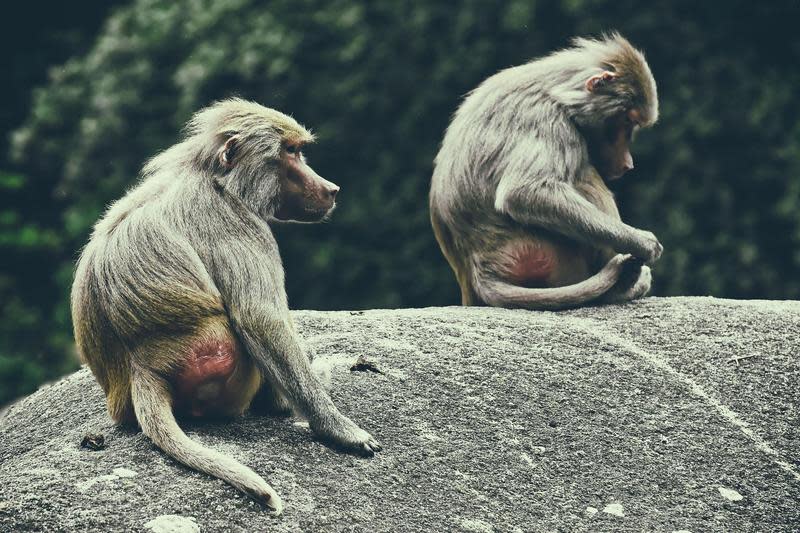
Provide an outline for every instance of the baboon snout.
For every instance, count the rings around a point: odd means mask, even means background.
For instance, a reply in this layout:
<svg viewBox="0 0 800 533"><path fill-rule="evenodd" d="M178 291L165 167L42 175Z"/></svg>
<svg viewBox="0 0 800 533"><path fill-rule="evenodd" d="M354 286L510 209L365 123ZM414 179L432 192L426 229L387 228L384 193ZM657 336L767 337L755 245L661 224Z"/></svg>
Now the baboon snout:
<svg viewBox="0 0 800 533"><path fill-rule="evenodd" d="M622 168L623 172L627 172L633 169L634 168L634 164L632 156L629 151L625 155Z"/></svg>
<svg viewBox="0 0 800 533"><path fill-rule="evenodd" d="M331 202L335 201L336 196L340 189L340 187L334 183L327 180L318 175L317 176L317 184L316 184L318 192L322 200Z"/></svg>
<svg viewBox="0 0 800 533"><path fill-rule="evenodd" d="M331 183L330 185L326 187L325 192L326 196L331 200L335 200L336 196L340 189L340 187L336 185Z"/></svg>

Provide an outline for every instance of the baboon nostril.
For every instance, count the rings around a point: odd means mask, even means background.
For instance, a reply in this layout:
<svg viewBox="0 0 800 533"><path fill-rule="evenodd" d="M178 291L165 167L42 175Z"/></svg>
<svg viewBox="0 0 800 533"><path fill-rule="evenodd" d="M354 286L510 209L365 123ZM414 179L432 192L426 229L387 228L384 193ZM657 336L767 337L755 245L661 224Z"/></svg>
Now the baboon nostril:
<svg viewBox="0 0 800 533"><path fill-rule="evenodd" d="M333 187L328 190L330 197L334 200L336 196L340 189L337 185Z"/></svg>

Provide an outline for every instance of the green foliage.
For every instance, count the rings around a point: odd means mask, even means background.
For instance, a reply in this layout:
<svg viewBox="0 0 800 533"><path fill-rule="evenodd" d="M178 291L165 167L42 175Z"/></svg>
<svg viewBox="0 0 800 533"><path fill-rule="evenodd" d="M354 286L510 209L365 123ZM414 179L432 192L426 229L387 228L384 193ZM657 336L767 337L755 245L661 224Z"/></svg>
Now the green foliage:
<svg viewBox="0 0 800 533"><path fill-rule="evenodd" d="M62 321L58 327L47 327L53 324L48 315L56 304L52 296L68 285L54 282L53 271L64 256L60 248L62 237L55 229L46 227L36 221L30 209L30 196L34 191L29 181L24 176L0 171L0 194L5 200L0 208L0 256L3 260L0 276L0 398L0 405L12 398L28 392L45 379L59 375L78 365L74 359L67 356L71 349L68 322Z"/></svg>
<svg viewBox="0 0 800 533"><path fill-rule="evenodd" d="M625 220L658 234L667 251L655 269L656 295L699 294L746 298L800 298L800 106L794 92L800 83L800 42L795 36L800 4L791 2L717 4L678 0L667 8L628 0L590 0L481 2L367 1L138 0L111 16L90 51L53 70L49 84L36 90L30 116L13 137L14 158L40 191L58 193L50 208L61 218L47 231L17 212L0 212L0 227L32 228L12 245L17 249L48 249L55 260L47 264L48 295L17 292L20 322L4 322L12 335L35 313L54 314L58 338L69 334L66 304L70 265L102 208L129 187L145 159L173 142L191 111L233 93L290 113L315 130L320 141L309 156L317 171L342 186L340 207L329 225L280 227L277 232L286 266L290 303L297 308L329 309L458 304L458 289L428 227L427 194L432 162L449 119L464 94L494 72L566 45L570 37L617 29L645 50L659 84L662 118L654 130L641 133L636 148L637 170L617 187ZM21 186L11 177L0 180L3 189ZM14 353L36 353L35 341ZM10 364L0 358L0 373Z"/></svg>
<svg viewBox="0 0 800 533"><path fill-rule="evenodd" d="M8 15L0 18L0 43L5 53L0 56L0 67L5 81L0 86L0 137L4 141L0 145L0 406L15 397L30 392L44 380L52 379L77 366L69 327L67 291L72 270L68 260L74 255L73 245L64 246L65 235L62 228L64 202L53 194L56 177L41 173L21 172L7 157L7 133L29 115L30 87L45 82L48 65L62 62L75 53L87 49L108 11L121 0L85 0L79 3L48 3L45 10L40 3L17 3ZM41 139L42 145L68 143L70 139Z"/></svg>

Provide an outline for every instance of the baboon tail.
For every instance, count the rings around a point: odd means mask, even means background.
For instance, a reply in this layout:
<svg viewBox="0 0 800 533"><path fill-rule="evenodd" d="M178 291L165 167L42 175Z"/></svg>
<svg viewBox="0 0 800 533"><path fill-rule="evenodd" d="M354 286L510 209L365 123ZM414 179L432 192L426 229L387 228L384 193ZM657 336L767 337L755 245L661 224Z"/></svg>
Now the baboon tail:
<svg viewBox="0 0 800 533"><path fill-rule="evenodd" d="M172 401L169 385L165 380L148 369L134 368L132 374L132 397L135 415L144 434L152 440L154 444L170 456L189 467L221 479L247 494L260 503L268 507L278 514L282 511L282 501L273 488L257 474L234 459L204 446L190 439L178 425L173 414Z"/></svg>
<svg viewBox="0 0 800 533"><path fill-rule="evenodd" d="M629 255L618 254L614 257L595 275L577 284L562 287L548 288L528 288L516 286L495 278L488 279L479 277L476 281L476 291L482 300L489 305L498 307L515 308L522 308L534 310L556 310L576 307L590 302L598 298L615 286L628 262L637 262Z"/></svg>

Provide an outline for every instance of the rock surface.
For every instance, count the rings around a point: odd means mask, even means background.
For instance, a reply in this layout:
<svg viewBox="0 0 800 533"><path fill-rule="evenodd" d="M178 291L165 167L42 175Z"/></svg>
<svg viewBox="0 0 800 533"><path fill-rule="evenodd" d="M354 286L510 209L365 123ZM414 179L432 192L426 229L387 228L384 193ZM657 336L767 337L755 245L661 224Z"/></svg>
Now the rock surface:
<svg viewBox="0 0 800 533"><path fill-rule="evenodd" d="M306 427L295 419L249 416L227 423L184 424L192 437L233 456L263 475L282 495L286 513L275 519L223 482L189 470L166 457L138 432L115 428L105 412L101 391L85 368L13 405L0 425L0 531L455 531L478 532L526 531L796 531L800 526L800 302L731 301L708 298L650 298L630 304L557 313L475 308L442 308L353 312L295 312L297 324L309 347L332 368L332 396L340 408L381 440L386 449L371 460L342 454L315 440ZM106 446L97 452L79 447L84 435L103 433ZM373 362L382 373L349 371L359 355Z"/></svg>

